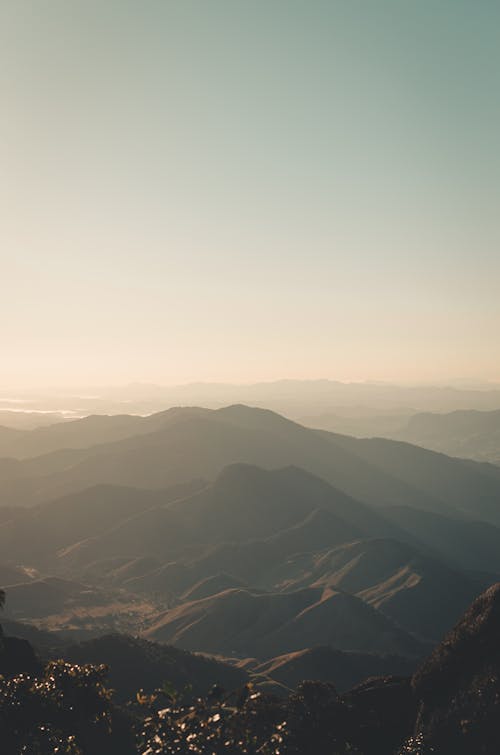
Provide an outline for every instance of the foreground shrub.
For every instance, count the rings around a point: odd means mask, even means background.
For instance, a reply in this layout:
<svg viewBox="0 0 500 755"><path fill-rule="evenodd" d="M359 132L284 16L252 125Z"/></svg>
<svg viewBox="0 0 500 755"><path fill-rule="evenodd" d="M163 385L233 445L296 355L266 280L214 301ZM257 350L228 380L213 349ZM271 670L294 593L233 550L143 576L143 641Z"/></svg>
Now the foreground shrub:
<svg viewBox="0 0 500 755"><path fill-rule="evenodd" d="M106 666L77 666L59 660L48 664L40 678L21 673L8 679L0 677L0 735L1 751L13 755L23 754L44 755L64 753L70 755L106 752L106 743L111 733L111 715L110 692L105 686Z"/></svg>
<svg viewBox="0 0 500 755"><path fill-rule="evenodd" d="M139 742L139 752L143 755L245 755L317 755L324 752L330 755L359 752L349 741L348 733L340 723L342 719L342 705L332 685L316 682L304 682L288 700L282 700L253 691L249 685L233 695L214 695L199 700L193 705L183 705L171 696L168 707L154 710L159 698L155 696L138 697L141 703L152 708L144 721Z"/></svg>

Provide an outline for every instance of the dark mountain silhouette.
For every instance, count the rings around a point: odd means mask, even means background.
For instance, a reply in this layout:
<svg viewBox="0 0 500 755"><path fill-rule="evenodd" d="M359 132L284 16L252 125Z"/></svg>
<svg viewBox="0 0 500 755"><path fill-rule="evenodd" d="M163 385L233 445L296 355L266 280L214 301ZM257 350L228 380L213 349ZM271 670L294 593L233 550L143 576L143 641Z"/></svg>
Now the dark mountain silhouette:
<svg viewBox="0 0 500 755"><path fill-rule="evenodd" d="M500 751L500 730L498 726L498 715L500 695L500 646L498 640L500 632L500 582L490 588L475 601L458 624L448 635L416 673L412 682L415 694L419 702L419 711L415 729L416 738L420 737L431 751L447 754L483 753L492 755Z"/></svg>
<svg viewBox="0 0 500 755"><path fill-rule="evenodd" d="M152 693L167 682L180 693L188 685L192 686L191 695L195 696L206 695L214 684L218 684L228 691L243 686L249 679L247 672L234 666L200 654L196 654L168 645L159 644L126 635L112 634L67 646L63 649L64 657L69 661L80 664L93 663L105 663L109 668L109 682L116 692L115 699L121 703L135 698L137 692L142 689L146 693Z"/></svg>
<svg viewBox="0 0 500 755"><path fill-rule="evenodd" d="M147 632L148 638L174 644L187 649L199 649L209 652L268 658L282 652L288 652L319 644L328 644L340 649L382 653L397 652L404 655L417 656L425 652L425 646L398 627L388 618L356 597L337 591L311 588L287 593L257 593L240 589L231 589L207 598L183 604L166 612L156 620Z"/></svg>
<svg viewBox="0 0 500 755"><path fill-rule="evenodd" d="M9 677L15 674L24 673L22 674L34 675L40 670L41 665L31 645L27 640L17 637L11 637L0 635L0 677Z"/></svg>
<svg viewBox="0 0 500 755"><path fill-rule="evenodd" d="M316 680L334 683L336 689L340 691L349 690L370 676L409 676L415 669L416 661L399 656L368 654L337 650L329 646L319 646L276 657L252 667L252 673L258 676L268 677L292 690L305 680Z"/></svg>
<svg viewBox="0 0 500 755"><path fill-rule="evenodd" d="M32 624L14 620L6 616L2 616L1 621L1 629L3 629L4 635L25 640L30 644L38 658L47 658L51 656L56 656L60 657L66 642L63 637L55 631L49 631L38 628ZM18 671L21 669L14 669Z"/></svg>

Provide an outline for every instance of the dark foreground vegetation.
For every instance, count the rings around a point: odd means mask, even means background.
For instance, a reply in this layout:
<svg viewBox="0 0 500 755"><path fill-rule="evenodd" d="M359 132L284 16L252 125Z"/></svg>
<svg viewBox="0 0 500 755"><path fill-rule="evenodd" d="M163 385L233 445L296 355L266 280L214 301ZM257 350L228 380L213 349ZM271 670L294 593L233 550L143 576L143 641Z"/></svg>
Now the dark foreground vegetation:
<svg viewBox="0 0 500 755"><path fill-rule="evenodd" d="M120 702L120 695L109 688L107 667L100 664L80 664L62 660L40 663L27 641L2 636L0 654L0 750L7 755L43 755L65 753L71 755L142 755L242 753L268 755L307 755L353 753L361 755L429 755L433 753L456 755L493 755L500 751L500 644L500 583L481 594L458 624L412 677L375 677L340 695L332 682L304 681L286 698L259 691L249 682L229 691L216 681L208 692L200 697L188 684L178 690L167 679L154 693L139 691L127 702Z"/></svg>

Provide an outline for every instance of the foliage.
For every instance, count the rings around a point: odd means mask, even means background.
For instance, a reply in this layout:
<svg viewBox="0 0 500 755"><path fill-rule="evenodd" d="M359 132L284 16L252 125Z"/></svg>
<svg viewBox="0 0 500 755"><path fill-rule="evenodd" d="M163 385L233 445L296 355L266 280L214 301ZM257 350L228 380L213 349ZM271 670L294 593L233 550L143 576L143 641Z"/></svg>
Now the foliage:
<svg viewBox="0 0 500 755"><path fill-rule="evenodd" d="M358 752L348 739L342 727L337 727L335 713L340 703L334 688L330 685L319 682L303 682L295 694L285 701L256 692L248 684L236 695L224 695L223 691L198 700L195 705L183 705L177 700L164 709L154 710L157 696L139 701L151 708L149 715L145 718L140 737L139 752L143 755L215 755L222 753L229 755L304 755L322 753L337 754Z"/></svg>
<svg viewBox="0 0 500 755"><path fill-rule="evenodd" d="M291 695L287 702L286 721L279 738L280 747L276 751L276 755L305 755L309 753L331 753L335 755L346 753L354 754L359 752L354 743L355 734L351 712L337 693L332 684L314 681L304 681L298 687L296 693Z"/></svg>
<svg viewBox="0 0 500 755"><path fill-rule="evenodd" d="M159 710L151 709L150 715L145 718L140 737L139 751L145 755L162 755L195 753L201 755L223 752L229 755L258 752L272 754L274 750L268 747L283 715L279 705L271 702L258 693L249 693L247 698L240 708L231 697L224 699L216 696L198 699L194 705L184 705L168 696L169 706ZM140 702L150 705L155 701L151 698Z"/></svg>
<svg viewBox="0 0 500 755"><path fill-rule="evenodd" d="M105 752L101 745L109 736L111 728L111 717L110 692L105 686L106 667L89 665L79 666L56 660L47 665L42 676L38 678L22 673L8 680L0 676L0 740L3 752L11 754L47 755L52 754L79 755L83 753Z"/></svg>
<svg viewBox="0 0 500 755"><path fill-rule="evenodd" d="M398 755L431 755L437 751L434 748L426 744L422 733L418 733L416 736L412 736L404 743Z"/></svg>

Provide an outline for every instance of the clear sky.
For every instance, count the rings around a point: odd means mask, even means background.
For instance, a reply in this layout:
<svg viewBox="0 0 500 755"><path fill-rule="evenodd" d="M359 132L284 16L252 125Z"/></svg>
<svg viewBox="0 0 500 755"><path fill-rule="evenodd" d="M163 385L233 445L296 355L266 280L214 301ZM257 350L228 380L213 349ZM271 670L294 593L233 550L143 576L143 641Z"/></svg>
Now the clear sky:
<svg viewBox="0 0 500 755"><path fill-rule="evenodd" d="M254 381L259 379L325 377L342 379L441 380L461 376L500 380L500 2L485 0L0 0L0 306L1 384L93 384L141 380L171 383L199 380Z"/></svg>

